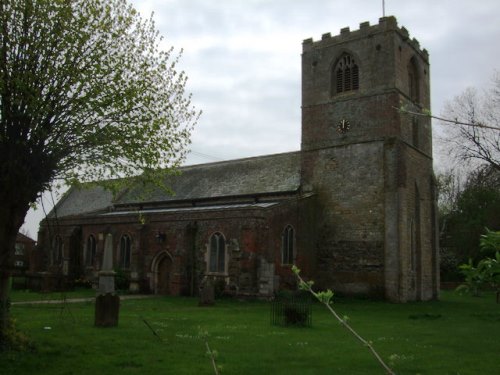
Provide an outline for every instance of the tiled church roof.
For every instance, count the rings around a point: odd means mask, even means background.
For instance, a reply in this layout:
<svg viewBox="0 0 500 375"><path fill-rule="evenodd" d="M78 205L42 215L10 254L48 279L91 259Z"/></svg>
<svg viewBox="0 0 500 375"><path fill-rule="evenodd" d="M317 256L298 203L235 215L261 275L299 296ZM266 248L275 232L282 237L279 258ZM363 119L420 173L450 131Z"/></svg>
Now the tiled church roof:
<svg viewBox="0 0 500 375"><path fill-rule="evenodd" d="M129 190L118 195L114 202L111 193L98 186L85 189L71 188L61 200L56 207L58 217L77 215L104 210L114 205L122 205L146 203L153 203L220 198L236 196L272 194L297 191L300 185L300 152L292 152L213 163L190 166L180 168L181 175L174 175L166 177L166 185L175 193L171 195L161 189L155 189L146 196L140 193L139 188ZM49 216L54 216L54 209Z"/></svg>

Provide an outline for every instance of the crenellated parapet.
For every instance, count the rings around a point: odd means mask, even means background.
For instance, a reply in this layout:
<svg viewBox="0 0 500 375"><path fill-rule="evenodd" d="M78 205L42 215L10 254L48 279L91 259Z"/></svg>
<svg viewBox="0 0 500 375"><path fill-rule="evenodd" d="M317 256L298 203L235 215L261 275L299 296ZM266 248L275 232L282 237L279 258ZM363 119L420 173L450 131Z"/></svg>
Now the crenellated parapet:
<svg viewBox="0 0 500 375"><path fill-rule="evenodd" d="M303 52L307 52L316 48L323 48L329 45L352 41L356 39L360 39L370 37L382 33L392 31L397 32L405 42L410 45L427 61L429 56L427 49L420 49L420 43L416 38L411 39L408 30L403 26L399 27L396 19L393 15L388 17L381 17L378 24L374 25L370 25L368 21L360 23L358 30L351 31L349 27L341 28L339 35L332 36L331 33L326 33L322 35L321 40L315 41L311 38L305 39L303 42Z"/></svg>

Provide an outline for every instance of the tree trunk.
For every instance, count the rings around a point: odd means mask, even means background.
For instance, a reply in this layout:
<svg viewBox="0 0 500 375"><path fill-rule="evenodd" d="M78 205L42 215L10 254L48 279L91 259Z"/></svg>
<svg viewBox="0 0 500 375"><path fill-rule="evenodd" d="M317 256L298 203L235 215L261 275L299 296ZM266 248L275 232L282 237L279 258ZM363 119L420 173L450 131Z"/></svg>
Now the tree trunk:
<svg viewBox="0 0 500 375"><path fill-rule="evenodd" d="M17 234L24 221L27 212L29 207L29 202L20 205L15 203L3 194L0 194L0 201L3 207L0 207L0 348L5 347L4 343L8 345L7 329L10 323L9 305L10 279L13 264L12 262Z"/></svg>

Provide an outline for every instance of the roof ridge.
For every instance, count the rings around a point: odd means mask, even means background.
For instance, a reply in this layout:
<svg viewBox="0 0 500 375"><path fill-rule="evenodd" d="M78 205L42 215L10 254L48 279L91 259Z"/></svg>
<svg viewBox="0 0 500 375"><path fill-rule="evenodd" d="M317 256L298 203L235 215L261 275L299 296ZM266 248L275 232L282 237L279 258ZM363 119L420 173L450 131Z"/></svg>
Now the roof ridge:
<svg viewBox="0 0 500 375"><path fill-rule="evenodd" d="M236 159L231 159L213 162L203 163L183 166L179 167L177 171L181 172L185 170L200 168L204 168L214 166L224 165L247 161L255 160L259 160L278 157L283 156L283 157L289 155L300 154L300 150L295 151L291 151L280 153L262 155L252 156Z"/></svg>

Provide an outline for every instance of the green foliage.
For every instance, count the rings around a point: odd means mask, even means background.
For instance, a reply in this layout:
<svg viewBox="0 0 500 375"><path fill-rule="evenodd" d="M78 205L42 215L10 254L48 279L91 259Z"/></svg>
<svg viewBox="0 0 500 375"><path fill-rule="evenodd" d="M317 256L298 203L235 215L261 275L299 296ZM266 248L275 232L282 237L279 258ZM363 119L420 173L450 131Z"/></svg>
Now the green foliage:
<svg viewBox="0 0 500 375"><path fill-rule="evenodd" d="M493 231L487 230L486 234L481 236L480 243L481 250L486 253L496 252L494 257L486 257L482 259L474 267L472 260L465 264L460 265L459 268L462 273L465 277L464 283L457 288L457 291L465 291L477 296L484 287L488 286L500 293L500 231Z"/></svg>
<svg viewBox="0 0 500 375"><path fill-rule="evenodd" d="M165 187L164 178L181 164L186 154L191 132L200 114L192 105L190 95L185 92L187 77L178 67L180 56L171 49L161 50L162 40L152 18L145 19L125 0L1 0L0 6L0 202L10 204L2 212L0 222L13 224L0 226L0 268L10 268L8 254L29 207L46 190L62 181L70 185L99 181L114 192L139 182L156 187Z"/></svg>
<svg viewBox="0 0 500 375"><path fill-rule="evenodd" d="M452 233L452 243L458 249L458 253L464 257L471 258L477 260L481 257L478 243L480 237L484 232L484 227L500 227L500 218L498 214L500 211L500 190L489 188L483 188L482 187L466 189L462 194L458 202L458 209L456 213L449 218L449 226Z"/></svg>
<svg viewBox="0 0 500 375"><path fill-rule="evenodd" d="M115 289L122 292L128 292L130 284L130 275L125 271L121 269L115 269Z"/></svg>
<svg viewBox="0 0 500 375"><path fill-rule="evenodd" d="M485 275L485 277L490 286L498 292L500 292L500 251L496 253L494 258L487 258L483 259L480 263L482 262L483 272Z"/></svg>
<svg viewBox="0 0 500 375"><path fill-rule="evenodd" d="M92 282L86 279L78 278L80 279L76 279L73 283L73 287L75 288L90 289L92 288Z"/></svg>
<svg viewBox="0 0 500 375"><path fill-rule="evenodd" d="M108 186L112 178L141 175L142 180L160 183L163 174L181 163L186 153L191 131L200 114L192 107L190 96L184 92L187 76L178 67L180 55L175 55L173 49L163 50L159 47L162 40L152 18L145 19L125 0L30 0L7 0L1 2L0 63L0 149L12 151L3 153L1 183L29 189L30 202L55 180L65 180L69 185L84 181L108 180Z"/></svg>
<svg viewBox="0 0 500 375"><path fill-rule="evenodd" d="M442 281L462 281L463 279L458 267L459 267L461 261L458 257L456 253L453 248L441 246L439 250L440 252L440 277Z"/></svg>
<svg viewBox="0 0 500 375"><path fill-rule="evenodd" d="M326 304L330 304L334 294L329 288L325 291L321 291L315 292L312 288L314 284L314 280L304 281L300 276L300 269L296 265L292 265L292 272L298 277L299 281L299 289L310 292L317 299L322 303Z"/></svg>
<svg viewBox="0 0 500 375"><path fill-rule="evenodd" d="M459 292L465 292L470 293L475 296L479 296L481 290L487 283L487 278L484 272L484 264L481 260L476 267L473 264L473 262L470 258L468 264L462 264L458 267L460 271L464 277L464 283L459 286L456 290Z"/></svg>
<svg viewBox="0 0 500 375"><path fill-rule="evenodd" d="M6 325L6 330L0 334L0 352L7 351L32 351L36 348L34 345L25 334L20 331L16 329L15 322L14 320L9 318Z"/></svg>
<svg viewBox="0 0 500 375"><path fill-rule="evenodd" d="M500 231L492 231L486 228L486 233L480 236L480 249L483 254L491 256L500 251Z"/></svg>
<svg viewBox="0 0 500 375"><path fill-rule="evenodd" d="M470 177L464 188L449 195L445 204L443 199L440 205L440 246L442 250L442 270L445 281L448 274L453 274L453 265L447 263L463 263L471 259L475 262L479 261L484 255L479 241L482 235L486 234L485 228L500 228L500 192L500 188L495 182L491 184L477 181ZM489 254L495 254L492 249ZM486 244L483 246L491 246L492 244ZM493 240L488 237L488 241Z"/></svg>
<svg viewBox="0 0 500 375"><path fill-rule="evenodd" d="M489 166L484 165L465 175L460 175L460 171L451 170L437 176L437 185L439 193L438 207L439 211L440 243L440 269L442 281L461 281L464 273L458 270L458 265L469 262L470 258L475 265L486 255L493 256L495 252L494 247L494 235L485 237L489 232L488 228L500 228L500 179L500 172ZM465 269L462 271L470 273L474 271Z"/></svg>
<svg viewBox="0 0 500 375"><path fill-rule="evenodd" d="M464 283L460 285L456 290L460 292L463 291L471 293L477 297L483 289L488 286L497 290L500 291L500 252L497 252L494 258L488 258L481 259L475 267L470 259L469 263L460 265L459 268L465 278Z"/></svg>

